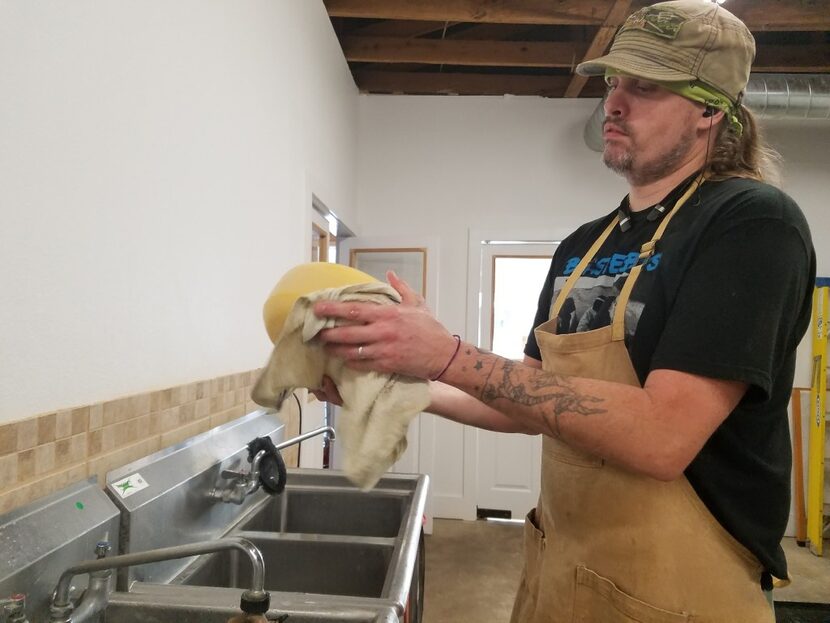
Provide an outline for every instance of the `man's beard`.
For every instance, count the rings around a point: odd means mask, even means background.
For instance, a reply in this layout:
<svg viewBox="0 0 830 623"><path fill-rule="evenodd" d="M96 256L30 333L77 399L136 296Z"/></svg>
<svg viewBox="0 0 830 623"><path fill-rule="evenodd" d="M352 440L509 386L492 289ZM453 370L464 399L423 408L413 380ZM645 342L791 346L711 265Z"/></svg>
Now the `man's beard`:
<svg viewBox="0 0 830 623"><path fill-rule="evenodd" d="M678 169L680 165L692 148L694 140L693 130L688 129L679 139L673 148L647 162L635 162L634 154L637 150L636 142L631 138L631 147L615 157L606 149L603 153L603 163L613 171L625 177L632 186L642 186L659 180ZM619 121L614 124L620 126ZM623 127L623 131L628 131Z"/></svg>

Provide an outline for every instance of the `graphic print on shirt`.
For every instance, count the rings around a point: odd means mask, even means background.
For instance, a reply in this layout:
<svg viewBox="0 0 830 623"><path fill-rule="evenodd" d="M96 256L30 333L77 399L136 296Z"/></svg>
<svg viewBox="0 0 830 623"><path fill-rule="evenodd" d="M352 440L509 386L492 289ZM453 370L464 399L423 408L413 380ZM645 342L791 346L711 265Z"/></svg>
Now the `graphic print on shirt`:
<svg viewBox="0 0 830 623"><path fill-rule="evenodd" d="M625 253L614 253L609 256L596 258L590 262L564 302L557 317L557 334L581 332L596 329L610 324L615 312L617 299L631 270L637 263L639 256L638 250ZM625 310L626 340L634 334L644 307L643 297L645 292L642 282L650 282L649 275L658 268L662 253L657 253L648 260L642 270L642 274ZM556 300L567 279L579 263L581 257L570 257L565 264L564 273L555 279L552 302Z"/></svg>

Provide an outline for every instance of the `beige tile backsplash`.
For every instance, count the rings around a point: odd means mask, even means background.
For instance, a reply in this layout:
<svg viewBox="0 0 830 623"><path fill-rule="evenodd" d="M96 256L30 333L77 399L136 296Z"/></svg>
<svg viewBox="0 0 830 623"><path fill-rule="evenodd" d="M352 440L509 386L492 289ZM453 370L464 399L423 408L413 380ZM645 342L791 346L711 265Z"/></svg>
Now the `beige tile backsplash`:
<svg viewBox="0 0 830 623"><path fill-rule="evenodd" d="M249 413L258 407L250 401L250 392L259 370L244 372L94 404L66 409L0 425L0 514L55 491L75 481L94 475L103 487L106 472ZM286 437L299 434L299 418L295 403L287 400L282 417L286 424ZM297 463L297 449L293 447L283 454L287 464L294 467Z"/></svg>

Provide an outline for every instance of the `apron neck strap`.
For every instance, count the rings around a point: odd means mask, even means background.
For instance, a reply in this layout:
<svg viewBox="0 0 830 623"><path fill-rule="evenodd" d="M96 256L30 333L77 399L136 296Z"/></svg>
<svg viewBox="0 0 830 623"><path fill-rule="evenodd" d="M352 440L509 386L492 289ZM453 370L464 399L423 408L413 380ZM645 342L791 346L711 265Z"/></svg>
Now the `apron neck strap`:
<svg viewBox="0 0 830 623"><path fill-rule="evenodd" d="M699 174L694 181L674 205L672 209L663 219L652 238L641 246L639 257L636 265L630 272L616 301L614 317L612 323L612 341L618 341L623 340L625 336L625 311L633 288L643 269L655 252L657 242L665 232L671 219L696 191L704 181L704 174Z"/></svg>
<svg viewBox="0 0 830 623"><path fill-rule="evenodd" d="M624 324L625 310L633 287L640 274L642 267L653 255L657 242L662 236L671 220L681 207L694 193L704 181L704 174L700 173L674 205L672 209L663 219L651 240L642 245L638 262L629 275L617 299L612 327L613 339L616 341L624 339ZM619 216L615 215L609 224L584 255L569 277L551 306L549 319L556 318L575 285L587 266L593 259L619 222Z"/></svg>

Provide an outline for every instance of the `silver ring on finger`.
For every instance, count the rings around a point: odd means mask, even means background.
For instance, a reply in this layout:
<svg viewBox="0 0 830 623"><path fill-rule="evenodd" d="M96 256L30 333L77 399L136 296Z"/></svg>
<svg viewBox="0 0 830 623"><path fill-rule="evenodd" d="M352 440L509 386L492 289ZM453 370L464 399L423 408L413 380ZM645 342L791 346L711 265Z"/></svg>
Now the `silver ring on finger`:
<svg viewBox="0 0 830 623"><path fill-rule="evenodd" d="M364 347L364 345L360 345L357 350L357 358L360 359L364 359L365 357L363 353Z"/></svg>

